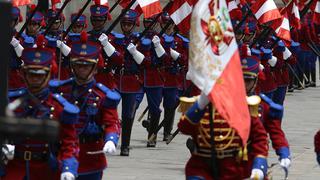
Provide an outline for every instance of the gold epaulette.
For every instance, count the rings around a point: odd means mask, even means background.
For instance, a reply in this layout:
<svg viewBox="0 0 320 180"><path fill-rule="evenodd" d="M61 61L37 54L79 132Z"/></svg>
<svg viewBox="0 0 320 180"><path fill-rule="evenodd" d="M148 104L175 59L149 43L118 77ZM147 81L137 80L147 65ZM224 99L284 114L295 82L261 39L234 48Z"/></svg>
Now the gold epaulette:
<svg viewBox="0 0 320 180"><path fill-rule="evenodd" d="M178 112L184 113L196 102L197 98L197 96L192 96L194 97L181 97L179 98L180 102L179 109L178 107Z"/></svg>
<svg viewBox="0 0 320 180"><path fill-rule="evenodd" d="M250 115L253 117L258 117L259 115L259 107L261 100L261 98L259 96L255 95L247 97L247 102L249 107Z"/></svg>

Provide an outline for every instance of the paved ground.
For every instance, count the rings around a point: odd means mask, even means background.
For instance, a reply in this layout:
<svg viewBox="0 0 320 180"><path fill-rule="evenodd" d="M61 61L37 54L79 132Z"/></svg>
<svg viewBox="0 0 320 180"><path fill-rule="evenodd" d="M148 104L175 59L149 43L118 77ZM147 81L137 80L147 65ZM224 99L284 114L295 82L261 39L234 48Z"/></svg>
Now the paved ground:
<svg viewBox="0 0 320 180"><path fill-rule="evenodd" d="M184 179L184 166L190 155L185 147L185 143L187 136L182 135L178 135L171 144L167 145L163 142L159 141L156 148L146 148L146 132L139 122L135 122L133 131L132 144L132 149L130 152L130 157L123 157L119 156L119 150L116 156L108 157L109 161L109 167L105 172L104 179L119 180L180 180ZM283 121L283 127L287 135L291 148L293 160L290 172L289 179L294 180L315 180L320 179L320 169L316 163L315 156L313 149L313 137L315 133L320 127L320 87L315 88L309 88L301 91L297 91L288 94L285 103L285 115ZM283 179L284 174L278 165L272 168L273 180ZM277 159L272 149L269 154L269 164L277 162ZM145 100L136 115L141 114L146 104ZM162 132L157 140L162 140ZM176 123L180 115L176 114Z"/></svg>

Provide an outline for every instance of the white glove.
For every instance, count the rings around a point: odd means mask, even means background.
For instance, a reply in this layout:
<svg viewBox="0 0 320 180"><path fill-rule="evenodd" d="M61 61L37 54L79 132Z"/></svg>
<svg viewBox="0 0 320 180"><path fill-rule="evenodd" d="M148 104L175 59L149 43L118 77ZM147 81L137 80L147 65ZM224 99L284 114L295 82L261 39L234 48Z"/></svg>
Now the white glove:
<svg viewBox="0 0 320 180"><path fill-rule="evenodd" d="M115 154L116 152L116 148L114 142L110 141L107 141L104 146L103 151L106 153L111 154Z"/></svg>
<svg viewBox="0 0 320 180"><path fill-rule="evenodd" d="M107 35L103 33L102 33L98 39L103 47L104 50L108 57L112 56L112 55L115 51L115 50L114 46L110 43L109 44L109 39Z"/></svg>
<svg viewBox="0 0 320 180"><path fill-rule="evenodd" d="M180 56L180 53L171 48L170 49L170 54L172 58L176 61Z"/></svg>
<svg viewBox="0 0 320 180"><path fill-rule="evenodd" d="M17 56L20 57L21 57L22 53L24 49L22 45L21 45L19 40L18 40L14 37L13 37L10 43L13 47L15 51Z"/></svg>
<svg viewBox="0 0 320 180"><path fill-rule="evenodd" d="M285 51L283 53L283 59L285 60L289 59L289 58L292 54L288 48L286 47L285 46Z"/></svg>
<svg viewBox="0 0 320 180"><path fill-rule="evenodd" d="M209 100L206 95L202 92L201 93L197 101L199 106L199 109L202 110L209 104Z"/></svg>
<svg viewBox="0 0 320 180"><path fill-rule="evenodd" d="M60 177L60 180L75 180L75 177L72 173L68 172L63 172Z"/></svg>
<svg viewBox="0 0 320 180"><path fill-rule="evenodd" d="M156 54L159 59L164 53L165 55L165 50L161 44L160 42L160 38L159 37L155 35L156 36L153 36L152 42L153 42L155 49Z"/></svg>
<svg viewBox="0 0 320 180"><path fill-rule="evenodd" d="M59 48L64 56L68 56L71 51L71 48L68 46L63 42L59 40L56 41L57 47L58 48Z"/></svg>
<svg viewBox="0 0 320 180"><path fill-rule="evenodd" d="M142 53L137 50L136 45L135 45L132 43L130 43L127 48L127 49L132 56L134 60L135 60L137 64L141 64L143 61L145 57Z"/></svg>
<svg viewBox="0 0 320 180"><path fill-rule="evenodd" d="M277 62L277 58L274 56L272 56L272 58L268 60L268 62L271 67L275 67L275 66Z"/></svg>
<svg viewBox="0 0 320 180"><path fill-rule="evenodd" d="M289 168L291 164L291 160L288 158L284 158L280 160L280 166L285 169L288 170L288 168Z"/></svg>
<svg viewBox="0 0 320 180"><path fill-rule="evenodd" d="M265 68L262 64L259 64L259 68L262 72Z"/></svg>
<svg viewBox="0 0 320 180"><path fill-rule="evenodd" d="M15 147L14 145L6 144L2 147L2 151L5 158L4 161L6 165L7 163L7 161L12 160L14 159L14 155Z"/></svg>
<svg viewBox="0 0 320 180"><path fill-rule="evenodd" d="M255 180L263 180L264 179L264 175L262 170L258 169L252 169L250 179Z"/></svg>

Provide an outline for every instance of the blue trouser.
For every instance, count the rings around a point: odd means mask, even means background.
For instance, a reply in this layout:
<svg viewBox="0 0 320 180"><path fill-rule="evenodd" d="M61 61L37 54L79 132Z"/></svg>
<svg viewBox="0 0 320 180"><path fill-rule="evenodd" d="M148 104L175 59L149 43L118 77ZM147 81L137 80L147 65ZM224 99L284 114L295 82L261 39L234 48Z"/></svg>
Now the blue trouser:
<svg viewBox="0 0 320 180"><path fill-rule="evenodd" d="M138 104L139 101L137 101L137 93L121 93L122 103L122 119L126 118L133 119L134 119L136 111Z"/></svg>
<svg viewBox="0 0 320 180"><path fill-rule="evenodd" d="M155 115L160 115L161 113L160 105L162 100L162 94L163 88L161 87L156 87L148 88L150 87L145 87L145 91L147 96L147 100L149 109L149 113Z"/></svg>
<svg viewBox="0 0 320 180"><path fill-rule="evenodd" d="M285 98L287 87L288 86L283 86L285 87L279 87L275 90L277 91L274 91L272 100L276 103L279 104L283 105Z"/></svg>
<svg viewBox="0 0 320 180"><path fill-rule="evenodd" d="M263 93L264 94L271 99L273 99L273 96L275 91L274 90L269 92Z"/></svg>
<svg viewBox="0 0 320 180"><path fill-rule="evenodd" d="M80 175L75 179L80 180L100 180L102 179L103 171L99 171L99 172L82 175Z"/></svg>
<svg viewBox="0 0 320 180"><path fill-rule="evenodd" d="M142 93L137 93L136 96L136 109L138 109L140 105L143 100L144 96L144 92L140 92Z"/></svg>
<svg viewBox="0 0 320 180"><path fill-rule="evenodd" d="M303 76L306 72L310 72L309 62L311 58L312 54L313 53L307 50L301 50L298 55L298 63L299 69L298 67L298 72L297 74L301 82L303 82Z"/></svg>
<svg viewBox="0 0 320 180"><path fill-rule="evenodd" d="M164 109L169 108L171 109L176 107L178 100L179 96L178 98L178 88L164 88L163 91L163 105Z"/></svg>

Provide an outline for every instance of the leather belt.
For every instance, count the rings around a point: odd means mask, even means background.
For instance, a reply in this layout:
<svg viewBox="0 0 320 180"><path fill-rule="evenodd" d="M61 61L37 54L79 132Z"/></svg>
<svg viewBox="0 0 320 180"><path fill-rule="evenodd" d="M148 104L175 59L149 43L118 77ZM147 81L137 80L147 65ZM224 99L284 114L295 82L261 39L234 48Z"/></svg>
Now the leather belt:
<svg viewBox="0 0 320 180"><path fill-rule="evenodd" d="M14 156L14 157L18 159L22 159L26 161L34 160L39 161L47 161L49 157L49 153L47 152L39 152L23 151L15 151Z"/></svg>

